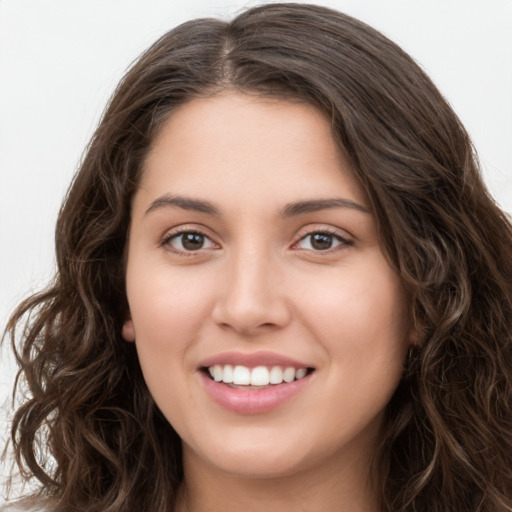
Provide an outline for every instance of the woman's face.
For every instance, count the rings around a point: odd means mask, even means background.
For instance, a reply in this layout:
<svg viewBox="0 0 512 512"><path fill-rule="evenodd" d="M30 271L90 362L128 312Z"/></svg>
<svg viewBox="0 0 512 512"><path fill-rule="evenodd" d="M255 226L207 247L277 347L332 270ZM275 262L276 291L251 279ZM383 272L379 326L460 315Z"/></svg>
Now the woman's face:
<svg viewBox="0 0 512 512"><path fill-rule="evenodd" d="M248 476L282 476L328 464L367 464L382 424L383 412L400 379L405 352L412 339L409 326L407 300L399 279L390 267L380 247L375 222L364 193L331 135L329 121L312 106L229 93L192 101L175 110L158 135L148 155L140 186L133 200L126 275L129 316L122 330L125 340L135 341L146 383L157 404L182 439L185 468L206 468Z"/></svg>

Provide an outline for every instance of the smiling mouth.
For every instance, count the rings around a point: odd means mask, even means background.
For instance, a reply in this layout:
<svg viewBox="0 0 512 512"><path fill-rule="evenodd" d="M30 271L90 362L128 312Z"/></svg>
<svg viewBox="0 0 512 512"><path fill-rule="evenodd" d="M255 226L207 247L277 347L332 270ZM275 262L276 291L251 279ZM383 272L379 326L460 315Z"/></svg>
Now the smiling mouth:
<svg viewBox="0 0 512 512"><path fill-rule="evenodd" d="M216 364L202 369L213 381L226 384L230 387L245 389L261 389L278 385L285 383L290 383L302 379L313 372L313 368L306 367L300 368L280 366L257 366L252 368L241 365L224 365Z"/></svg>

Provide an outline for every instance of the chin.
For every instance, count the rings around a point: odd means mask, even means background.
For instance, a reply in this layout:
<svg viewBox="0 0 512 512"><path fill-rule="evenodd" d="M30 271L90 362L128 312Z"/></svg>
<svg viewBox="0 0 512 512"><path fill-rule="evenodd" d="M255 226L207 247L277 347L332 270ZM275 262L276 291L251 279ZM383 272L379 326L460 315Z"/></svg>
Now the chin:
<svg viewBox="0 0 512 512"><path fill-rule="evenodd" d="M191 449L184 449L184 457L190 456L194 458L198 457L208 460L210 465L226 473L249 478L276 478L289 476L306 468L308 459L306 447L289 439L287 443L278 438L264 440L264 439L248 435L243 439L226 436L226 444L211 445L202 453L191 453Z"/></svg>
<svg viewBox="0 0 512 512"><path fill-rule="evenodd" d="M236 455L228 456L218 467L227 473L251 479L275 479L288 477L305 469L306 465L302 459L295 459L293 456L285 455L278 457L270 454L254 453L250 451L241 455Z"/></svg>

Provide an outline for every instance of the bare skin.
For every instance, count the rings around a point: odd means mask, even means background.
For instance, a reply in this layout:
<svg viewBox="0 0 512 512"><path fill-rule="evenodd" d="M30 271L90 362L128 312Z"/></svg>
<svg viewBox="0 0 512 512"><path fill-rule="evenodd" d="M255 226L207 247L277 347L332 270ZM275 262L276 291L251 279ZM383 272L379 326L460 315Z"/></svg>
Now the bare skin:
<svg viewBox="0 0 512 512"><path fill-rule="evenodd" d="M378 499L369 483L370 461L379 437L383 412L401 377L405 353L415 338L410 325L406 293L379 246L376 224L363 191L331 135L329 121L311 106L230 93L194 100L175 110L157 137L148 156L142 180L133 200L126 279L130 311L122 331L127 342L135 342L144 376L155 401L182 439L185 477L178 506L178 512L298 511L317 512L377 512ZM236 385L212 378L215 369L223 377L227 363L236 365L239 357L251 373L260 358L271 371L269 361L293 360L298 378L291 383Z"/></svg>

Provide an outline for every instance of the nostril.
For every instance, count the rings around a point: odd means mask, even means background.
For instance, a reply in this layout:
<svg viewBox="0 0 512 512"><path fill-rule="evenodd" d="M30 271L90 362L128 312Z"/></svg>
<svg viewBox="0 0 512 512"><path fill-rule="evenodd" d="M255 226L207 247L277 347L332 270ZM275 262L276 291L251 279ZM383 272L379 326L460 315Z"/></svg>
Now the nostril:
<svg viewBox="0 0 512 512"><path fill-rule="evenodd" d="M273 328L277 325L276 324L268 322L267 323L263 323L258 327L263 328Z"/></svg>

